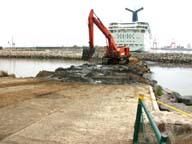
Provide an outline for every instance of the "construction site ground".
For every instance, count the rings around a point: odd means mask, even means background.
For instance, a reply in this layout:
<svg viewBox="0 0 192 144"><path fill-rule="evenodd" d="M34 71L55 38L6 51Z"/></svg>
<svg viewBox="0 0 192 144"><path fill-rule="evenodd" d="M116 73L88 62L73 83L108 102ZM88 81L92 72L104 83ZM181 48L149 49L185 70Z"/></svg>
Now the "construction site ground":
<svg viewBox="0 0 192 144"><path fill-rule="evenodd" d="M124 144L131 143L133 138L134 126L136 115L138 96L140 94L149 95L149 86L147 85L136 84L132 85L115 85L93 84L71 83L65 83L34 78L13 78L5 77L0 79L0 144L39 144L43 143L50 144L82 144L86 143L93 144ZM153 108L152 103L148 102L148 108Z"/></svg>

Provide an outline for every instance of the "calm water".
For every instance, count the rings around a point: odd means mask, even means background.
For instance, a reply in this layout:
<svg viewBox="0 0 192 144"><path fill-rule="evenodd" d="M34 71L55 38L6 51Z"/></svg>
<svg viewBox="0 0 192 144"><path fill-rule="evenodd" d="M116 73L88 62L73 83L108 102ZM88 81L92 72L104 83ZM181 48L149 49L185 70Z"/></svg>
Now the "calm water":
<svg viewBox="0 0 192 144"><path fill-rule="evenodd" d="M172 68L156 66L152 66L154 67L150 67L150 68L153 73L153 79L157 80L159 85L164 86L162 87L168 88L175 91L179 92L182 95L192 95L192 68L182 68L176 67Z"/></svg>
<svg viewBox="0 0 192 144"><path fill-rule="evenodd" d="M83 61L61 60L44 60L24 59L1 59L0 57L0 70L2 70L6 71L10 74L13 73L18 77L32 77L36 76L37 73L42 70L54 71L57 67L62 67L66 68L71 66L72 65L79 65L84 63ZM192 95L192 68L180 68L176 67L174 68L170 68L158 66L151 66L150 68L153 73L153 78L158 81L159 84L164 87L178 92L183 95Z"/></svg>
<svg viewBox="0 0 192 144"><path fill-rule="evenodd" d="M173 68L157 66L152 66L154 67L150 67L150 68L153 73L153 78L158 81L159 84L164 87L178 92L182 95L192 95L192 68L175 67ZM178 51L160 50L152 50L149 52L156 53L177 53L192 54L192 50L190 51Z"/></svg>
<svg viewBox="0 0 192 144"><path fill-rule="evenodd" d="M6 71L10 74L15 74L17 78L18 77L32 77L36 76L39 71L45 70L49 71L53 71L59 67L61 67L66 68L71 66L72 65L79 65L83 63L83 61L65 60L43 60L25 59L4 59L0 58L0 70L2 70Z"/></svg>

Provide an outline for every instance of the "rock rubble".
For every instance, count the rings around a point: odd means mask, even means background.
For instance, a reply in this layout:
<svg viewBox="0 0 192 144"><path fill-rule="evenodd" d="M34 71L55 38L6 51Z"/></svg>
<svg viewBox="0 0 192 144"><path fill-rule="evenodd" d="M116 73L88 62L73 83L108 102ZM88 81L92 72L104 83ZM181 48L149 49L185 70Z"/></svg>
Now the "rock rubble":
<svg viewBox="0 0 192 144"><path fill-rule="evenodd" d="M191 54L175 53L132 53L132 55L139 57L141 60L150 61L165 63L171 64L169 63L176 64L192 64L192 59Z"/></svg>
<svg viewBox="0 0 192 144"><path fill-rule="evenodd" d="M149 79L149 77L145 76L150 73L150 71L148 67L142 62L136 58L135 58L131 60L130 64L126 65L101 65L89 64L85 64L78 66L72 66L69 68L59 68L54 71L56 72L47 72L47 76L45 71L40 72L37 76L38 77L46 76L49 78L54 79L65 82L82 82L91 83L112 84L130 84L137 83L152 84L155 82Z"/></svg>
<svg viewBox="0 0 192 144"><path fill-rule="evenodd" d="M13 74L9 74L5 71L0 70L0 77L15 77L15 75Z"/></svg>

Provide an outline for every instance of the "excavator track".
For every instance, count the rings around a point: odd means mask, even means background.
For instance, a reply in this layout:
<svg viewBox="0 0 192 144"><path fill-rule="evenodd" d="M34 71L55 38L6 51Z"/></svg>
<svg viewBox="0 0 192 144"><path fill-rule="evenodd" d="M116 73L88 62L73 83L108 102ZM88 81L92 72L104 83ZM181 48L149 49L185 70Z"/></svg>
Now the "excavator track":
<svg viewBox="0 0 192 144"><path fill-rule="evenodd" d="M107 64L105 65L113 64L117 64L124 65L129 63L129 58L125 57L126 58L102 58L102 64Z"/></svg>

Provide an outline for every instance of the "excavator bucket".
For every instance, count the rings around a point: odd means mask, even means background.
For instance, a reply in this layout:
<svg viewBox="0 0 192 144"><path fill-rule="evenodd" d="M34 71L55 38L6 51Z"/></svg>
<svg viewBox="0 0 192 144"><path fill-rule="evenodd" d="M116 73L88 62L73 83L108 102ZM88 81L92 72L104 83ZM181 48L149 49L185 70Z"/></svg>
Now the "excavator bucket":
<svg viewBox="0 0 192 144"><path fill-rule="evenodd" d="M82 59L85 61L86 61L90 60L93 55L95 51L95 48L83 47Z"/></svg>

